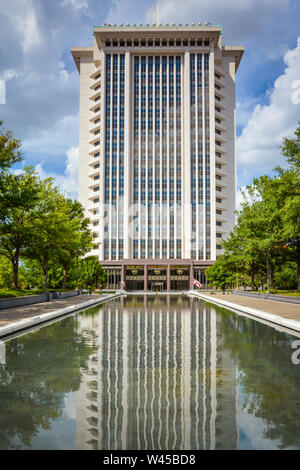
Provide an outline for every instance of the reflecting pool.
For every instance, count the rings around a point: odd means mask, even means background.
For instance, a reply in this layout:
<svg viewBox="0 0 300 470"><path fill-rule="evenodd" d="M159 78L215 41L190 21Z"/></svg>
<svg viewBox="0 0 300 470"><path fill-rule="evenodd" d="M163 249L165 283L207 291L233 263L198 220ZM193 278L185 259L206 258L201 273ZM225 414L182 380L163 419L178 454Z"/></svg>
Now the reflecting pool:
<svg viewBox="0 0 300 470"><path fill-rule="evenodd" d="M300 448L300 365L292 364L293 342L299 338L225 309L216 307L192 297L170 295L141 295L124 297L76 314L5 341L5 354L0 365L0 449L247 449Z"/></svg>

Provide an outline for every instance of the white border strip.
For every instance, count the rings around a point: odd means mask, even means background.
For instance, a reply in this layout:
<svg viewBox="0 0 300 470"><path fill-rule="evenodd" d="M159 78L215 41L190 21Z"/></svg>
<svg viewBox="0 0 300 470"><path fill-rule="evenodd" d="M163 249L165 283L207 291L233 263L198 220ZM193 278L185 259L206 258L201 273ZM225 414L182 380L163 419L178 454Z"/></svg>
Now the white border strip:
<svg viewBox="0 0 300 470"><path fill-rule="evenodd" d="M114 294L105 295L101 298L93 299L79 304L73 305L57 310L53 311L26 319L11 323L7 325L0 327L0 337L6 336L14 333L18 331L26 329L31 327L34 325L40 324L52 319L58 317L89 307L93 305L102 303L110 300L124 294L124 291L119 291Z"/></svg>
<svg viewBox="0 0 300 470"><path fill-rule="evenodd" d="M243 312L255 317L263 319L267 321L287 328L295 331L300 332L300 321L293 320L287 319L278 315L273 314L249 307L226 301L193 291L189 291L187 295L198 297L209 302L229 308L234 310Z"/></svg>

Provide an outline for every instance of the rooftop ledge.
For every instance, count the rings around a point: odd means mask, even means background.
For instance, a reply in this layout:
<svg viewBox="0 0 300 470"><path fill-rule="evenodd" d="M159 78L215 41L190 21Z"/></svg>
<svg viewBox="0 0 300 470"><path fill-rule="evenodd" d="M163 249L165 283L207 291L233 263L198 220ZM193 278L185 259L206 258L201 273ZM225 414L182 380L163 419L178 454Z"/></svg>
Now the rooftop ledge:
<svg viewBox="0 0 300 470"><path fill-rule="evenodd" d="M223 33L223 26L221 25L184 25L168 25L151 26L143 25L141 26L137 25L127 26L108 25L104 26L94 26L93 29L94 33L112 32L120 31L132 32L142 31L157 32L171 32L175 31L188 32L192 31L199 32L213 32L221 34Z"/></svg>

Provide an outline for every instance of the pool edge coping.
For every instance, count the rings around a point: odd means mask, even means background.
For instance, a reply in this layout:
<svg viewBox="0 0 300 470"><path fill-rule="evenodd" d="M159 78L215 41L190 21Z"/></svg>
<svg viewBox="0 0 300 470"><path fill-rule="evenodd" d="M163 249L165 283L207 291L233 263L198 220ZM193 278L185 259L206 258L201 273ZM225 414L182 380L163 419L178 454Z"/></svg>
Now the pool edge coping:
<svg viewBox="0 0 300 470"><path fill-rule="evenodd" d="M94 305L103 303L123 295L126 293L123 291L117 291L116 293L104 295L103 298L92 299L75 305L73 305L56 310L29 318L27 318L14 322L8 324L0 327L0 338L13 334L19 331L25 330L33 326L41 324L53 319L63 316L70 313L90 307Z"/></svg>
<svg viewBox="0 0 300 470"><path fill-rule="evenodd" d="M219 305L242 312L254 317L269 321L271 323L279 325L295 331L300 332L300 321L287 319L279 315L270 313L250 307L244 306L236 303L230 302L216 298L213 298L204 294L192 291L188 291L188 295L197 297L211 303Z"/></svg>

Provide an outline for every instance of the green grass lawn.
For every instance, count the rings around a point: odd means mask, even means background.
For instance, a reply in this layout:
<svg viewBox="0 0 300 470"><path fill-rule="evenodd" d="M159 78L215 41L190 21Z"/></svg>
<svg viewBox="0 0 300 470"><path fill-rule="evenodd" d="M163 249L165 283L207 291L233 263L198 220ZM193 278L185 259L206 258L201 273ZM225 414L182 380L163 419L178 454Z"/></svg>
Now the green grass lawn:
<svg viewBox="0 0 300 470"><path fill-rule="evenodd" d="M45 290L35 290L23 289L25 290L20 289L4 288L0 288L0 299L2 298L6 298L22 296L34 295L39 294L45 292ZM49 289L46 291L50 292L55 291L63 292L72 290L74 289Z"/></svg>
<svg viewBox="0 0 300 470"><path fill-rule="evenodd" d="M0 298L18 297L19 296L33 295L38 294L44 292L41 290L30 290L24 289L26 290L17 289L3 288L1 289L0 290Z"/></svg>
<svg viewBox="0 0 300 470"><path fill-rule="evenodd" d="M281 295L294 296L299 296L300 298L300 291L296 290L284 290L270 289L270 293L273 294ZM251 292L260 293L267 293L267 291L265 290L263 291L253 291Z"/></svg>

